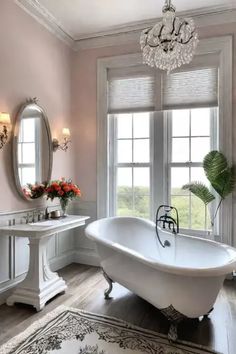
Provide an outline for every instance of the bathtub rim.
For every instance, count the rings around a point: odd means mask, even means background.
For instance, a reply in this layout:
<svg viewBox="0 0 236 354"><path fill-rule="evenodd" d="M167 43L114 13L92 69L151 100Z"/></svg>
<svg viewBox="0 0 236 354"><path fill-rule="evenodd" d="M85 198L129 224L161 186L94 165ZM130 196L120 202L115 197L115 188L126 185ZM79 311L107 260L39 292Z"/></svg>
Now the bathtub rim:
<svg viewBox="0 0 236 354"><path fill-rule="evenodd" d="M226 275L230 273L236 269L236 249L228 245L219 242L198 237L197 240L213 245L218 248L223 248L229 255L229 260L230 258L229 250L230 251L235 253L235 259L232 258L231 261L221 266L206 268L198 268L190 267L190 268L178 266L170 265L160 262L152 260L152 258L148 258L144 256L140 253L122 245L114 242L108 239L103 239L98 237L94 229L95 226L100 222L104 222L108 220L124 219L139 220L150 226L155 226L155 224L151 221L143 218L126 216L116 217L111 217L99 219L94 221L88 225L85 229L85 233L87 237L96 243L99 243L118 252L137 260L152 268L166 272L172 274L187 276L200 277L221 276ZM162 233L165 233L174 237L179 237L183 238L196 239L196 237L188 235L182 234L174 235L166 231L161 230Z"/></svg>

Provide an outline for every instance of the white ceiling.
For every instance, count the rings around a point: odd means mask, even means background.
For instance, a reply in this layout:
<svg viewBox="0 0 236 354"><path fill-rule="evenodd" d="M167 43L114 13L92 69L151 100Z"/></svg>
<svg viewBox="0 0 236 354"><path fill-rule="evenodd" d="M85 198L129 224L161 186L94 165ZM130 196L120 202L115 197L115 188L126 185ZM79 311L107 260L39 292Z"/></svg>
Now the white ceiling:
<svg viewBox="0 0 236 354"><path fill-rule="evenodd" d="M55 19L60 28L71 37L76 40L83 38L90 37L97 33L110 31L117 28L140 21L161 17L164 0L37 0L37 2L45 8ZM177 9L177 12L182 12L201 9L202 13L206 11L223 8L236 8L236 0L173 0L173 3Z"/></svg>

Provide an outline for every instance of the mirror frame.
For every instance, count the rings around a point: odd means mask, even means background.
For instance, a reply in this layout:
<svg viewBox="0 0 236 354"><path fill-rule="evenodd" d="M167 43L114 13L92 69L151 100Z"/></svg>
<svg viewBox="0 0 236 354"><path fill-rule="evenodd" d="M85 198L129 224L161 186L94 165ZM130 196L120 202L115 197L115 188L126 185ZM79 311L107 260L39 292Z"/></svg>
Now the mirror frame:
<svg viewBox="0 0 236 354"><path fill-rule="evenodd" d="M23 192L22 187L20 181L18 170L18 140L21 118L24 110L29 106L35 106L39 110L42 115L46 128L49 145L49 165L48 172L46 180L49 182L51 178L52 171L53 157L53 151L51 131L47 115L46 114L42 107L39 106L37 98L32 98L34 99L29 99L24 103L20 107L16 115L16 118L14 126L13 135L12 153L13 157L13 169L16 188L20 196L26 201L32 202L42 197L34 198L36 199L27 198Z"/></svg>

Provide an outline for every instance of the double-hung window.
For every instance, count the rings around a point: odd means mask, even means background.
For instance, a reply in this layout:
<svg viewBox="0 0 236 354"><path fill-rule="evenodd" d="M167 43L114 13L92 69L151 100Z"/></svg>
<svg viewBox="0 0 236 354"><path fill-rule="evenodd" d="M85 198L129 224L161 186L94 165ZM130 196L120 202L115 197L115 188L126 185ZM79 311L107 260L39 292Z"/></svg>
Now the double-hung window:
<svg viewBox="0 0 236 354"><path fill-rule="evenodd" d="M181 228L192 230L206 230L211 228L210 221L210 214L205 215L205 209L201 200L187 190L183 190L182 186L194 181L202 182L209 187L209 185L202 166L202 162L205 155L210 151L218 148L217 130L218 108L207 107L209 108L200 108L180 110L174 110L167 113L168 118L168 138L167 142L168 146L168 194L170 203L177 208L181 222Z"/></svg>
<svg viewBox="0 0 236 354"><path fill-rule="evenodd" d="M18 145L18 158L19 162L18 166L21 185L25 186L28 183L34 184L38 179L37 179L39 171L37 171L36 164L37 141L37 121L33 118L25 118L21 120L19 136Z"/></svg>
<svg viewBox="0 0 236 354"><path fill-rule="evenodd" d="M152 121L151 114L147 113L130 113L128 114L118 114L110 116L110 133L112 137L110 147L110 164L111 168L110 183L110 214L121 216L137 216L147 218L151 218L151 179L152 167L151 144L151 139Z"/></svg>

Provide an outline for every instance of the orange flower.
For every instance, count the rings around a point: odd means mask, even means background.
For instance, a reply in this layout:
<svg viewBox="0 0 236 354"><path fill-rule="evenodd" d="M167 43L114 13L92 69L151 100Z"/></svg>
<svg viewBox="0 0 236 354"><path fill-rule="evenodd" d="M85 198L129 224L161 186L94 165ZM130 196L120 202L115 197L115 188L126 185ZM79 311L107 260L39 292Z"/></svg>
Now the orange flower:
<svg viewBox="0 0 236 354"><path fill-rule="evenodd" d="M63 188L66 193L70 191L70 187L68 185Z"/></svg>

